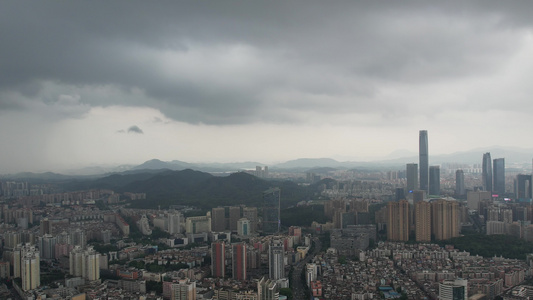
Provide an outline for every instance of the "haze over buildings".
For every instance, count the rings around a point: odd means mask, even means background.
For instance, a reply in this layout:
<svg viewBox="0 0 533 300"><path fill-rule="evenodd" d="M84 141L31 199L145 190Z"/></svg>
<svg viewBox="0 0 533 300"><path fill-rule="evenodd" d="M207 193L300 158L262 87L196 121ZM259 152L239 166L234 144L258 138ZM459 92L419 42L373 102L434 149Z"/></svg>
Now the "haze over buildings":
<svg viewBox="0 0 533 300"><path fill-rule="evenodd" d="M417 152L415 132L422 127L431 133L431 155L492 146L496 140L500 146L533 148L533 140L522 138L530 135L533 86L529 83L533 73L532 3L469 1L458 3L435 2L427 3L327 3L255 2L164 3L157 4L135 1L104 3L83 2L69 3L10 1L3 4L0 14L0 30L3 40L0 58L0 138L2 142L1 173L53 170L100 164L138 164L149 159L197 161L260 161L268 164L300 157L329 157L341 160L367 160L384 157L397 150Z"/></svg>

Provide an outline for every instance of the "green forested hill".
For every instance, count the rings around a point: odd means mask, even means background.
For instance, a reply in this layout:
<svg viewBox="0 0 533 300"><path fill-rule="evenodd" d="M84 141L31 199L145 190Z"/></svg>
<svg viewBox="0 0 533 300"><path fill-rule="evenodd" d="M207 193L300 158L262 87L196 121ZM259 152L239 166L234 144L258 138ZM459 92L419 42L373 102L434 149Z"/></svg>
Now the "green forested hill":
<svg viewBox="0 0 533 300"><path fill-rule="evenodd" d="M217 177L197 171L191 171L186 174L181 174L186 171L179 171L180 174L161 174L144 182L131 183L130 190L147 193L147 201L136 201L132 203L132 207L155 207L159 204L163 207L177 204L198 206L204 209L219 206L244 204L252 206L261 204L263 192L272 187L279 187L281 191L281 206L286 208L310 197L309 190L289 181L270 181L261 179L246 173L237 173L224 177Z"/></svg>
<svg viewBox="0 0 533 300"><path fill-rule="evenodd" d="M474 234L470 235L467 235L440 242L441 245L452 244L455 248L469 252L473 255L479 255L485 257L501 256L507 258L526 259L526 255L533 252L533 242L529 242L510 235L491 235Z"/></svg>
<svg viewBox="0 0 533 300"><path fill-rule="evenodd" d="M131 207L146 208L168 207L170 205L191 205L206 209L222 205L235 205L244 204L252 206L261 205L263 192L272 187L279 187L281 191L281 204L283 208L295 205L299 201L311 199L319 185L301 186L291 181L283 181L265 180L243 172L234 173L228 176L221 177L198 171L187 169L182 171L161 170L157 172L142 172L130 174L115 174L98 179L70 182L64 185L64 190L77 190L102 188L111 189L117 192L127 192L146 193L148 199L131 202Z"/></svg>

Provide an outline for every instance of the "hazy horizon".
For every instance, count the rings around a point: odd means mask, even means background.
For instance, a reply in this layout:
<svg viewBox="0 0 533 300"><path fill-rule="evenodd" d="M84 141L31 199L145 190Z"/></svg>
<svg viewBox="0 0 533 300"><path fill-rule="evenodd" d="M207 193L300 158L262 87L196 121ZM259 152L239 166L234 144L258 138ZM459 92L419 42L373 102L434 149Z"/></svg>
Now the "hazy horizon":
<svg viewBox="0 0 533 300"><path fill-rule="evenodd" d="M156 158L164 161L179 160L190 162L232 162L255 161L268 164L300 158L332 158L342 161L379 160L396 151L418 153L418 131L428 130L429 156L498 146L533 149L533 139L528 138L532 127L533 63L533 2L468 1L456 2L248 2L221 2L153 3L140 1L86 2L6 1L0 11L0 31L3 41L0 51L0 138L1 142L0 174L28 171L64 170L92 166L138 164Z"/></svg>
<svg viewBox="0 0 533 300"><path fill-rule="evenodd" d="M405 150L398 150L392 152L385 156L368 158L332 157L296 157L282 161L266 161L261 159L242 161L214 161L210 160L198 161L186 161L178 158L167 160L160 159L155 157L144 161L140 161L124 164L112 164L98 163L86 165L74 165L49 169L37 169L17 170L13 172L0 172L0 175L10 175L27 172L36 173L41 173L50 172L71 175L92 175L103 174L96 171L100 170L105 170L109 172L126 171L140 166L147 162L155 160L161 161L166 163L177 162L187 163L199 167L210 165L225 164L249 164L249 170L254 169L256 165L263 165L271 167L299 160L311 160L332 159L340 163L350 163L354 164L361 163L361 167L368 167L374 164L374 167L382 168L388 165L392 168L392 166L410 163L418 163L418 153L412 152ZM497 146L490 147L470 149L466 151L461 151L450 153L430 154L430 164L435 165L441 165L442 163L475 164L481 165L481 160L483 153L490 152L494 158L505 158L507 163L506 168L513 167L521 165L528 169L532 162L533 158L533 149L527 149ZM510 153L514 156L505 156ZM518 154L520 157L513 157Z"/></svg>

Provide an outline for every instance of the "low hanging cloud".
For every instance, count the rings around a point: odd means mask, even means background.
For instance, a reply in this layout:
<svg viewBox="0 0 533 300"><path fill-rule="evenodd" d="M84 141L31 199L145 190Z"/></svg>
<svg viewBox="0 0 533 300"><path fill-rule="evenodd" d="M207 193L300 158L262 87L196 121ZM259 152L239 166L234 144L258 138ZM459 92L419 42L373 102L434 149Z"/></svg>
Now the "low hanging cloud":
<svg viewBox="0 0 533 300"><path fill-rule="evenodd" d="M131 126L130 126L127 131L128 133L143 134L144 134L143 130L137 126L135 125Z"/></svg>
<svg viewBox="0 0 533 300"><path fill-rule="evenodd" d="M139 127L136 125L131 125L127 130L123 129L117 130L117 133L124 133L140 134L144 134L143 130Z"/></svg>

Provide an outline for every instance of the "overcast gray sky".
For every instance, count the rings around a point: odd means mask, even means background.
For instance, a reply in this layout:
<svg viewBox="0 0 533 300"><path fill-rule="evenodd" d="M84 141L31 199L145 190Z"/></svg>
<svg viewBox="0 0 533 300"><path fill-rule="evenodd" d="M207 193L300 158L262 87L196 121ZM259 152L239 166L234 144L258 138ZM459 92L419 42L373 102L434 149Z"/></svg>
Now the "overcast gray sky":
<svg viewBox="0 0 533 300"><path fill-rule="evenodd" d="M369 160L386 156L397 149L418 152L418 130L425 129L429 131L430 154L446 153L496 145L531 148L533 121L533 1L192 1L183 3L156 1L4 1L0 5L0 173L53 170L97 164L138 164L153 158L194 162L221 162L254 161L270 163L302 157L329 157L341 160Z"/></svg>

